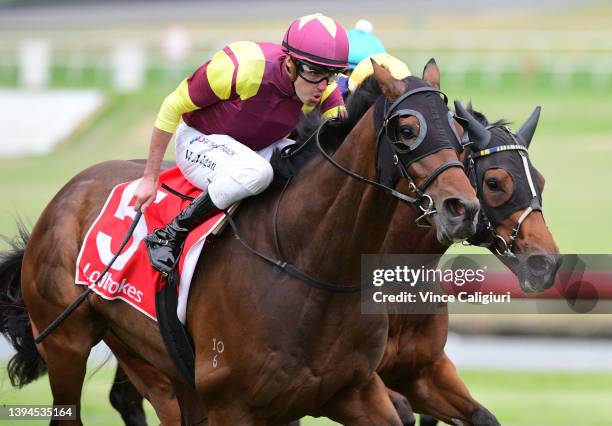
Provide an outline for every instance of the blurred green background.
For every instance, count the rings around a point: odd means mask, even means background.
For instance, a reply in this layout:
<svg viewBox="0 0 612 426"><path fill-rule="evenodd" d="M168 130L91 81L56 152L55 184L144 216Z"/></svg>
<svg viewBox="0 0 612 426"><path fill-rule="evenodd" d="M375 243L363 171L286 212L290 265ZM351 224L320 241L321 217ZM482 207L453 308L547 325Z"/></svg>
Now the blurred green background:
<svg viewBox="0 0 612 426"><path fill-rule="evenodd" d="M417 76L429 57L435 57L442 71L442 86L451 99L469 100L492 120L507 118L519 127L537 104L544 108L531 150L532 161L547 179L544 195L544 211L547 222L562 252L610 253L610 232L606 224L612 210L608 185L612 155L610 96L612 92L612 41L607 32L612 26L612 4L595 4L581 7L557 8L498 16L494 10L480 14L437 11L421 18L386 15L381 12L368 17L389 51L407 62ZM19 86L17 49L25 38L43 38L52 44L49 84L52 88L100 88L105 96L104 105L49 155L17 158L0 158L0 190L3 200L0 210L0 235L14 235L16 215L32 224L56 191L74 174L92 164L109 159L145 158L153 121L164 97L186 76L226 42L240 39L277 40L281 38L288 18L183 22L180 27L190 35L191 49L181 62L171 62L164 56L163 37L177 23L125 23L107 27L86 25L38 30L17 25L0 30L0 87ZM145 57L143 86L136 91L122 92L113 88L112 47L125 40L143 49ZM351 28L357 18L338 16L347 28ZM11 136L5 129L1 138L10 141Z"/></svg>
<svg viewBox="0 0 612 426"><path fill-rule="evenodd" d="M612 179L612 9L610 2L543 2L541 7L522 7L529 2L517 2L513 7L498 1L467 7L466 2L431 4L416 2L413 10L402 2L376 2L375 8L363 1L351 2L351 7L327 10L328 4L299 2L294 6L279 2L265 2L275 13L259 13L254 3L190 3L195 16L147 15L146 5L139 3L140 15L114 2L100 16L100 22L91 17L83 20L64 15L58 24L42 17L79 7L64 3L57 9L45 1L42 13L35 7L19 8L19 2L2 0L12 5L0 10L0 87L20 88L18 50L23 41L32 38L46 40L52 47L49 88L97 88L104 94L104 104L48 155L0 159L0 235L14 236L17 216L31 227L46 204L74 174L95 163L110 159L145 158L153 122L164 97L186 76L225 43L242 39L278 41L291 18L316 10L328 13L350 29L358 18L368 18L389 51L407 62L417 76L429 57L435 57L442 72L442 87L451 99L472 100L475 108L485 113L490 120L510 119L518 129L537 104L543 107L541 120L530 150L533 163L547 179L544 194L544 217L563 253L611 253L609 222L612 212L609 184ZM479 371L460 371L473 395L498 416L504 425L610 425L612 417L612 373ZM113 371L107 366L86 381L84 424L119 424L119 419L106 401ZM125 40L144 52L144 80L138 89L119 90L114 83L112 51ZM47 379L15 392L4 379L0 391L0 403L50 403ZM181 60L169 61L163 45L168 29L178 26L190 35L190 50ZM569 317L570 322L611 324L609 318ZM10 126L2 130L2 140L11 142ZM324 420L306 420L305 424L330 424ZM155 416L148 407L148 418L153 424ZM242 12L229 13L231 7ZM172 148L166 157L172 160Z"/></svg>

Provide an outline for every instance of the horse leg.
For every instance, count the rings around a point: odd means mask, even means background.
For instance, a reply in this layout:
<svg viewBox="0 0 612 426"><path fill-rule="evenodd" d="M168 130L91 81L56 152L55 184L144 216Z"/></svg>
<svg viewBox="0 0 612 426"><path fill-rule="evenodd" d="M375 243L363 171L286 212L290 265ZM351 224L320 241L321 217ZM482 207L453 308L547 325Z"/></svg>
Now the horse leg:
<svg viewBox="0 0 612 426"><path fill-rule="evenodd" d="M434 426L438 425L438 420L430 416L426 415L421 415L419 421L419 426Z"/></svg>
<svg viewBox="0 0 612 426"><path fill-rule="evenodd" d="M117 367L116 372L109 396L111 404L120 414L126 426L146 426L146 417L142 403L143 397L134 386L119 363Z"/></svg>
<svg viewBox="0 0 612 426"><path fill-rule="evenodd" d="M80 402L87 361L91 349L99 340L100 332L96 330L96 320L90 315L82 315L84 309L79 308L69 322L64 323L43 341L38 348L46 362L48 369L48 373L54 405L71 405L75 407L77 422L80 423ZM36 315L31 314L32 318L34 335L38 335L39 328L36 324L49 324L49 322L42 322L36 321ZM75 420L54 420L50 423L54 425L74 424ZM33 309L30 304L28 307L30 312L39 311L39 309Z"/></svg>
<svg viewBox="0 0 612 426"><path fill-rule="evenodd" d="M394 388L407 396L416 412L427 414L451 424L486 426L496 426L501 425L494 415L472 398L466 386L458 375L454 366L448 357L444 353L438 360L420 372L416 378L411 378L403 383L399 383Z"/></svg>
<svg viewBox="0 0 612 426"><path fill-rule="evenodd" d="M142 405L142 396L148 399L154 408L162 425L181 425L181 413L172 382L156 368L123 345L113 334L107 333L104 338L105 342L113 352L119 363L117 373L110 397L112 405L121 415L126 425L146 425L146 419ZM124 372L121 382L117 380L120 370Z"/></svg>
<svg viewBox="0 0 612 426"><path fill-rule="evenodd" d="M387 389L376 372L365 386L347 388L341 391L332 398L322 409L323 414L335 421L356 426L364 425L393 425L401 426L402 422L395 409L388 394Z"/></svg>

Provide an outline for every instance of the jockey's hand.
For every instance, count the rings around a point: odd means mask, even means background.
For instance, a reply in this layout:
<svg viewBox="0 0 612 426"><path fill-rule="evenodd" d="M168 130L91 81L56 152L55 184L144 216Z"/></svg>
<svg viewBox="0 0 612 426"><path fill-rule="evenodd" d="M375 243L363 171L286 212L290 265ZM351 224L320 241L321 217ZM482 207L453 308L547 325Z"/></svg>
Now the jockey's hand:
<svg viewBox="0 0 612 426"><path fill-rule="evenodd" d="M343 121L347 119L348 117L348 111L345 109L347 108L340 108L337 118L338 120Z"/></svg>
<svg viewBox="0 0 612 426"><path fill-rule="evenodd" d="M136 189L134 193L134 208L137 212L139 210L144 213L147 208L151 205L155 199L157 194L157 189L158 183L151 177L143 177Z"/></svg>

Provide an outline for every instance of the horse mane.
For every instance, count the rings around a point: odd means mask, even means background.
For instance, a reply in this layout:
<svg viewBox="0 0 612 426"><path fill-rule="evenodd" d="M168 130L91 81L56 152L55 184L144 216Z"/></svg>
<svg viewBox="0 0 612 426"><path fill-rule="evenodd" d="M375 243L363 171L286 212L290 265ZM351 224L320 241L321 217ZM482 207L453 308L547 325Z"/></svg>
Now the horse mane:
<svg viewBox="0 0 612 426"><path fill-rule="evenodd" d="M491 126L496 127L509 126L512 122L503 118L496 121L492 123L490 123L486 116L481 112L474 110L471 102L469 102L467 106L467 111L479 122L485 126Z"/></svg>
<svg viewBox="0 0 612 426"><path fill-rule="evenodd" d="M314 140L314 133L324 120L317 108L304 117L293 134L296 140L296 144L291 146L290 152L295 152L295 155L287 156L281 156L281 151L276 148L270 161L274 171L274 176L285 180L294 175L317 155L319 151ZM367 78L347 100L346 105L348 116L345 120L331 122L321 133L320 138L323 146L328 152L337 150L349 133L382 93L377 80L372 76Z"/></svg>

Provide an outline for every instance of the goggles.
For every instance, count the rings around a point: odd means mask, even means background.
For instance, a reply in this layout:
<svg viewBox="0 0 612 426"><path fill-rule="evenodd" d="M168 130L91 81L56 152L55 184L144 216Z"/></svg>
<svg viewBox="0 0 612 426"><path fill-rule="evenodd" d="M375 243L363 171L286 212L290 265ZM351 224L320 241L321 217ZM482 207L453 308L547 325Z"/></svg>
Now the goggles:
<svg viewBox="0 0 612 426"><path fill-rule="evenodd" d="M335 69L320 67L294 59L297 68L297 72L300 77L306 81L313 84L318 84L324 80L328 83L335 81L340 71L339 69Z"/></svg>

